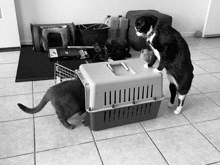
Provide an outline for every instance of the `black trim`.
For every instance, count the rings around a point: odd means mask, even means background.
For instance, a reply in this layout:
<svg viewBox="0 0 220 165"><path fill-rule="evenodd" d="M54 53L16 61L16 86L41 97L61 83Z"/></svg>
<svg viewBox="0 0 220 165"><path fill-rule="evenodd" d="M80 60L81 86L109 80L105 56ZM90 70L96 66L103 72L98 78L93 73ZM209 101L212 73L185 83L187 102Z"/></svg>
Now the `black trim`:
<svg viewBox="0 0 220 165"><path fill-rule="evenodd" d="M8 47L6 48L0 48L0 52L14 51L18 51L22 48L20 47Z"/></svg>

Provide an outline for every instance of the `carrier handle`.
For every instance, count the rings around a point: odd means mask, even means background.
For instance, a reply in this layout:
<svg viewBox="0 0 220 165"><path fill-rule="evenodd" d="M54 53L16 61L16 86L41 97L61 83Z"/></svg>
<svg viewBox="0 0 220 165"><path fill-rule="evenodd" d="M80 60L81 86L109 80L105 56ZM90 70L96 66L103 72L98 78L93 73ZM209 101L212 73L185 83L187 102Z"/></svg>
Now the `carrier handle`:
<svg viewBox="0 0 220 165"><path fill-rule="evenodd" d="M107 66L114 74L114 71L112 67L110 66L113 65L120 65L120 64L124 67L126 71L130 71L134 74L136 74L136 72L135 72L130 68L123 62L118 63L112 64L108 63Z"/></svg>

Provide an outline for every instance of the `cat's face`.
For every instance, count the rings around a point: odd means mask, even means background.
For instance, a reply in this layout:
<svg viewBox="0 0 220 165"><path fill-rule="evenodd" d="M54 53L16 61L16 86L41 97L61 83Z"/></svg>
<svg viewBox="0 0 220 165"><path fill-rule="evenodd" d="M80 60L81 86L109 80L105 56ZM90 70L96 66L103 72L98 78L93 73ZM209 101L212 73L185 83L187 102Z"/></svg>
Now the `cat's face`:
<svg viewBox="0 0 220 165"><path fill-rule="evenodd" d="M154 26L156 25L158 19L156 17L152 16L141 16L137 18L135 22L135 28L136 34L137 36L141 36L145 38L147 38L152 34Z"/></svg>

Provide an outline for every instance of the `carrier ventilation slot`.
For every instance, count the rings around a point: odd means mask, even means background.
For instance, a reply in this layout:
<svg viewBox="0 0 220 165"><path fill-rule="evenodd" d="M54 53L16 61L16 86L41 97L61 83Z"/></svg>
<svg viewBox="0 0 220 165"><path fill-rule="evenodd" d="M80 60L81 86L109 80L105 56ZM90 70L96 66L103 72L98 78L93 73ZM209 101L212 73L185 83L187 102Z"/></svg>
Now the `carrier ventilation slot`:
<svg viewBox="0 0 220 165"><path fill-rule="evenodd" d="M115 90L111 91L108 91L104 92L104 104L105 106L114 104L123 103L134 101L142 100L145 99L152 98L154 93L153 85L149 85L147 86L135 87L131 88Z"/></svg>
<svg viewBox="0 0 220 165"><path fill-rule="evenodd" d="M123 108L114 109L107 111L104 112L104 123L108 123L113 121L117 121L128 120L132 118L137 118L145 116L149 116L151 112L152 104L153 103L148 103L150 104L143 104L136 106L125 107Z"/></svg>

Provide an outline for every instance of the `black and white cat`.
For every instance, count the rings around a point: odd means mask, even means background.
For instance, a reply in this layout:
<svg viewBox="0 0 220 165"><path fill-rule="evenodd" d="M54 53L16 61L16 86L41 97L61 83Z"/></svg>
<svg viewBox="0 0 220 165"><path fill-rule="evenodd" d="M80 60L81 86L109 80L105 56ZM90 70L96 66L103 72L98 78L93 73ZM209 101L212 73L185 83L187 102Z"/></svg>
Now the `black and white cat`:
<svg viewBox="0 0 220 165"><path fill-rule="evenodd" d="M33 108L29 108L20 103L18 103L19 108L25 112L27 113L34 114L42 110L45 105L50 101L54 107L59 120L65 127L69 129L73 129L74 125L73 124L69 124L67 120L72 116L77 113L81 116L85 111L85 102L84 87L81 81L77 76L75 79L66 81L63 82L55 85L49 88L37 106Z"/></svg>
<svg viewBox="0 0 220 165"><path fill-rule="evenodd" d="M191 87L192 81L194 76L193 71L193 66L191 61L189 48L186 42L183 38L179 32L170 26L166 25L160 25L158 18L152 15L144 15L146 16L141 16L136 19L135 23L135 27L137 36L141 36L145 38L147 43L153 51L154 55L148 63L148 67L152 67L156 60L159 60L159 66L153 70L156 71L162 71L165 67L167 74L167 76L170 82L169 89L170 89L171 97L168 106L172 107L174 103L176 95L178 94L178 105L174 112L175 114L179 114L181 112L184 102L185 98Z"/></svg>

